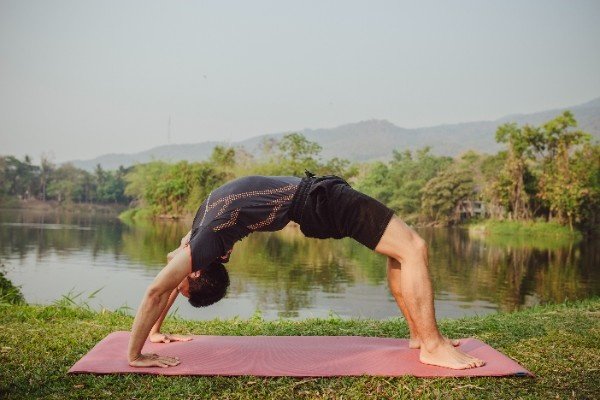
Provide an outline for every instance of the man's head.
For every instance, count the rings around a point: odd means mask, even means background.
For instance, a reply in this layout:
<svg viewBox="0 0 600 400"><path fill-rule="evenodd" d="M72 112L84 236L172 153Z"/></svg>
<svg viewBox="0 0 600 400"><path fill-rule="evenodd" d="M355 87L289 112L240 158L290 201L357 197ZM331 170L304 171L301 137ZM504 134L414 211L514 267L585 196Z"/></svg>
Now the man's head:
<svg viewBox="0 0 600 400"><path fill-rule="evenodd" d="M178 287L179 292L188 298L189 303L195 307L202 307L210 305L217 302L222 299L225 295L230 282L228 274L223 264L217 263L213 263L208 268L191 273Z"/></svg>

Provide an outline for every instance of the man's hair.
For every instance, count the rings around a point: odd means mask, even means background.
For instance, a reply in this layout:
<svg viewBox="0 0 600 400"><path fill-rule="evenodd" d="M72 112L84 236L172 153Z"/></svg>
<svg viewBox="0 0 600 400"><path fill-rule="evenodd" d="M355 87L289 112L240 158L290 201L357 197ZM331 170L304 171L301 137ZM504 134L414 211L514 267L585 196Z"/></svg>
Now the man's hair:
<svg viewBox="0 0 600 400"><path fill-rule="evenodd" d="M189 290L189 303L195 307L204 307L215 303L222 299L225 295L230 282L228 273L223 264L218 263L214 263L203 269L198 277L194 278L188 276Z"/></svg>

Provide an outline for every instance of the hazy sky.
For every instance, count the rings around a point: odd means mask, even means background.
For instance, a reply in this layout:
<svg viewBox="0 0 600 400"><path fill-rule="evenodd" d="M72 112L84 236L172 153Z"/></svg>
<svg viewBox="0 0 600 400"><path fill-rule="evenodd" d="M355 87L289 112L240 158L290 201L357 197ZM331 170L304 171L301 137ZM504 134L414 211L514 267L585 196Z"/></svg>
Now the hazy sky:
<svg viewBox="0 0 600 400"><path fill-rule="evenodd" d="M0 154L31 155L37 161L42 152L53 153L55 161L92 158L108 152L136 152L167 143L167 125L171 115L171 143L185 143L218 140L236 141L265 133L327 127L374 118L388 120L400 126L411 127L496 118L513 113L525 113L582 103L600 95L600 1L360 1L122 1L0 1Z"/></svg>

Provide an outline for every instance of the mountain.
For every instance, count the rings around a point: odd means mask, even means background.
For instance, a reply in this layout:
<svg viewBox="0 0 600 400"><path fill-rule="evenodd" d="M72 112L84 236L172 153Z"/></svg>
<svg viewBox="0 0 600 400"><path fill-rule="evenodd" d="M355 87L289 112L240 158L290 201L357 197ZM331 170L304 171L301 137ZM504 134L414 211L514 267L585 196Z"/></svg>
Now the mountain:
<svg viewBox="0 0 600 400"><path fill-rule="evenodd" d="M494 138L497 126L507 122L515 122L520 125L527 124L538 125L553 118L565 110L572 110L581 129L591 134L596 140L600 140L600 97L576 106L533 113L511 115L492 121L483 121L441 125L430 127L408 129L397 126L387 120L370 120L347 124L332 128L298 130L308 139L319 143L323 148L321 155L325 160L334 157L346 158L355 161L389 160L393 149L404 150L413 150L427 146L431 146L433 154L455 156L471 149L481 152L494 153L503 148ZM90 160L77 160L71 161L75 166L91 171L100 163L104 169L117 169L120 165L127 166L154 160L177 161L181 160L196 161L206 160L214 147L222 142L211 141L198 143L159 146L142 152L131 154L106 154ZM242 147L254 154L258 153L259 144L266 138L281 138L286 133L278 133L258 136L242 141L227 144L236 147Z"/></svg>

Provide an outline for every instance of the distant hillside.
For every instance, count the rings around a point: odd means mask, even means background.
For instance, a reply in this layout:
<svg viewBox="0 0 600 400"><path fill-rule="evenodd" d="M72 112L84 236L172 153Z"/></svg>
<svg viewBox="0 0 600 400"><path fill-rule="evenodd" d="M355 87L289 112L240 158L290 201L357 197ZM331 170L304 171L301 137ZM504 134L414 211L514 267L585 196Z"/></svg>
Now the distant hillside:
<svg viewBox="0 0 600 400"><path fill-rule="evenodd" d="M496 128L505 122L515 122L521 125L526 123L538 125L554 117L566 109L573 111L581 129L593 135L595 139L600 139L600 97L581 105L529 114L510 115L494 121L469 122L412 129L401 128L386 120L370 120L342 125L334 128L306 129L299 131L310 140L318 142L323 148L322 154L323 158L341 157L356 161L384 160L390 157L393 149L404 150L408 149L412 150L430 145L434 154L454 156L471 149L481 152L494 153L502 148L494 139ZM106 154L90 160L76 160L71 162L76 166L88 170L93 170L98 163L105 169L116 169L120 165L127 166L154 160L176 161L183 160L196 161L207 160L213 148L221 142L212 141L192 144L164 145L134 154ZM279 133L259 136L239 142L229 143L233 146L241 146L253 153L257 152L259 143L266 137L281 137L286 133Z"/></svg>

